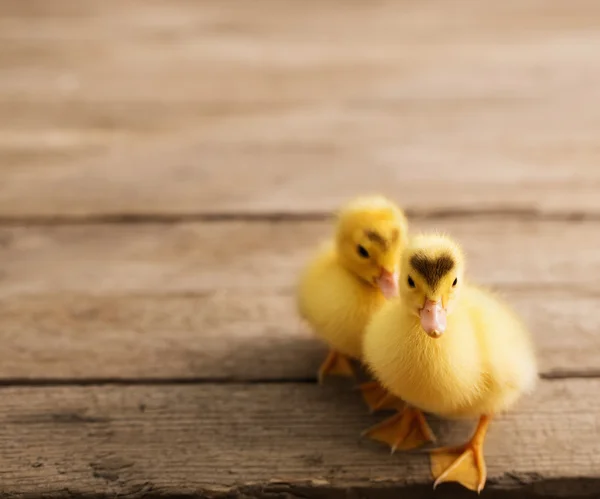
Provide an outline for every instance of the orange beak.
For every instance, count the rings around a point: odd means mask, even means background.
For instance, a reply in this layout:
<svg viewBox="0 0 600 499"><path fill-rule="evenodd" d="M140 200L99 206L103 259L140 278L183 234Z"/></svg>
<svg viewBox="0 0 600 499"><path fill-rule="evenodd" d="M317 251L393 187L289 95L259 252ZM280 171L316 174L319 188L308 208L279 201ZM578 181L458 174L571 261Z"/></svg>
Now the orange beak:
<svg viewBox="0 0 600 499"><path fill-rule="evenodd" d="M384 296L388 299L398 296L399 292L399 282L398 284L399 277L397 272L392 273L382 268L380 276L376 280L376 284L379 288Z"/></svg>
<svg viewBox="0 0 600 499"><path fill-rule="evenodd" d="M437 302L430 300L426 300L424 307L420 311L421 326L428 335L433 338L438 338L445 332L446 326L446 311L442 306L441 301Z"/></svg>

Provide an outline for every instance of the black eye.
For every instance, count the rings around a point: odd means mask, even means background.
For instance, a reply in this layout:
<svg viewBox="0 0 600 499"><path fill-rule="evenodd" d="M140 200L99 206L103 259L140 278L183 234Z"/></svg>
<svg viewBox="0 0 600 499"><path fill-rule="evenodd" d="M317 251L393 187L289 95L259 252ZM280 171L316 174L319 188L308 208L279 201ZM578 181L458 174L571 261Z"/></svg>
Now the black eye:
<svg viewBox="0 0 600 499"><path fill-rule="evenodd" d="M369 258L369 254L367 250L361 245L358 245L357 248L358 254L363 258Z"/></svg>
<svg viewBox="0 0 600 499"><path fill-rule="evenodd" d="M454 280L452 285L453 287L457 285L457 278L454 279L456 280Z"/></svg>
<svg viewBox="0 0 600 499"><path fill-rule="evenodd" d="M411 288L415 288L415 284L412 278L409 275L408 280L408 284Z"/></svg>

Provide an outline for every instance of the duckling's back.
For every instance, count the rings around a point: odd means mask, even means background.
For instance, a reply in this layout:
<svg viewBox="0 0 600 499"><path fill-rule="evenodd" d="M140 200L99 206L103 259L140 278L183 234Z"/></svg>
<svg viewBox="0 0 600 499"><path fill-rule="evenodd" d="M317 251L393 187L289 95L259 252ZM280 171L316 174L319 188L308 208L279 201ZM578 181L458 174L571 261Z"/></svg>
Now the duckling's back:
<svg viewBox="0 0 600 499"><path fill-rule="evenodd" d="M333 243L328 243L322 247L317 255L300 276L297 298L297 303L300 314L312 327L316 335L325 341L334 349L353 358L360 359L362 355L362 336L367 323L372 314L385 302L385 298L378 289L362 281L347 270L339 263Z"/></svg>
<svg viewBox="0 0 600 499"><path fill-rule="evenodd" d="M479 343L482 369L482 380L485 396L481 398L479 410L483 412L497 412L505 410L516 401L519 396L530 391L535 385L538 375L534 347L528 330L514 312L497 296L491 292L478 287L470 286L466 290L465 301L468 308L469 316Z"/></svg>

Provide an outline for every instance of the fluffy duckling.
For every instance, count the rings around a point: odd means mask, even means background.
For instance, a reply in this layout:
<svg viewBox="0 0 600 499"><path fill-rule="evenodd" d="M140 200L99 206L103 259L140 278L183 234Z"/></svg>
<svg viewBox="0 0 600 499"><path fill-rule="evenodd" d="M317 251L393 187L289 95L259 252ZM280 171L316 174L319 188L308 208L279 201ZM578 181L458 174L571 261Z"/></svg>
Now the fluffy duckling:
<svg viewBox="0 0 600 499"><path fill-rule="evenodd" d="M419 235L409 242L402 256L399 300L389 302L375 315L366 330L364 338L363 360L385 388L406 402L408 408L365 432L371 437L397 447L410 448L435 440L423 416L422 410L446 418L479 418L478 426L471 439L461 446L434 449L431 454L431 470L436 480L434 486L447 481L456 481L472 490L481 491L486 481L486 469L483 453L483 444L490 420L493 416L510 408L521 396L534 388L538 376L534 349L527 330L521 322L507 306L489 292L464 282L464 256L459 246L448 237L437 235Z"/></svg>
<svg viewBox="0 0 600 499"><path fill-rule="evenodd" d="M301 274L297 294L297 304L300 315L310 324L316 335L329 345L330 352L318 371L319 383L326 375L355 376L349 358L361 360L362 354L362 338L365 326L373 313L390 297L398 295L398 270L401 252L407 239L407 221L403 211L390 200L382 196L362 196L342 207L338 212L335 236L322 247ZM363 386L364 396L368 403L374 388L372 384Z"/></svg>

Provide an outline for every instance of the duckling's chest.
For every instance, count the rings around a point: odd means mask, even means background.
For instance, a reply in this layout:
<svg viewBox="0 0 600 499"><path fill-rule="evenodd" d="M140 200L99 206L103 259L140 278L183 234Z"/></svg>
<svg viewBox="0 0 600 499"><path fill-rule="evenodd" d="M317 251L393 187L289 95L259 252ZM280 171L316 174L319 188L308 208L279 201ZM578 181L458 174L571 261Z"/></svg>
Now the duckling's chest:
<svg viewBox="0 0 600 499"><path fill-rule="evenodd" d="M362 338L366 325L373 313L383 305L385 299L378 289L360 281L352 276L339 273L331 273L327 279L323 279L309 286L302 292L301 303L302 313L313 328L316 335L327 341L331 347L345 354L359 359L362 354Z"/></svg>
<svg viewBox="0 0 600 499"><path fill-rule="evenodd" d="M390 383L395 389L396 394L412 405L425 411L441 415L449 415L459 412L479 397L481 374L481 367L476 342L466 336L462 338L451 338L431 339L423 332L418 330L412 335L408 335L404 344L396 346L399 353L394 362L396 368Z"/></svg>

